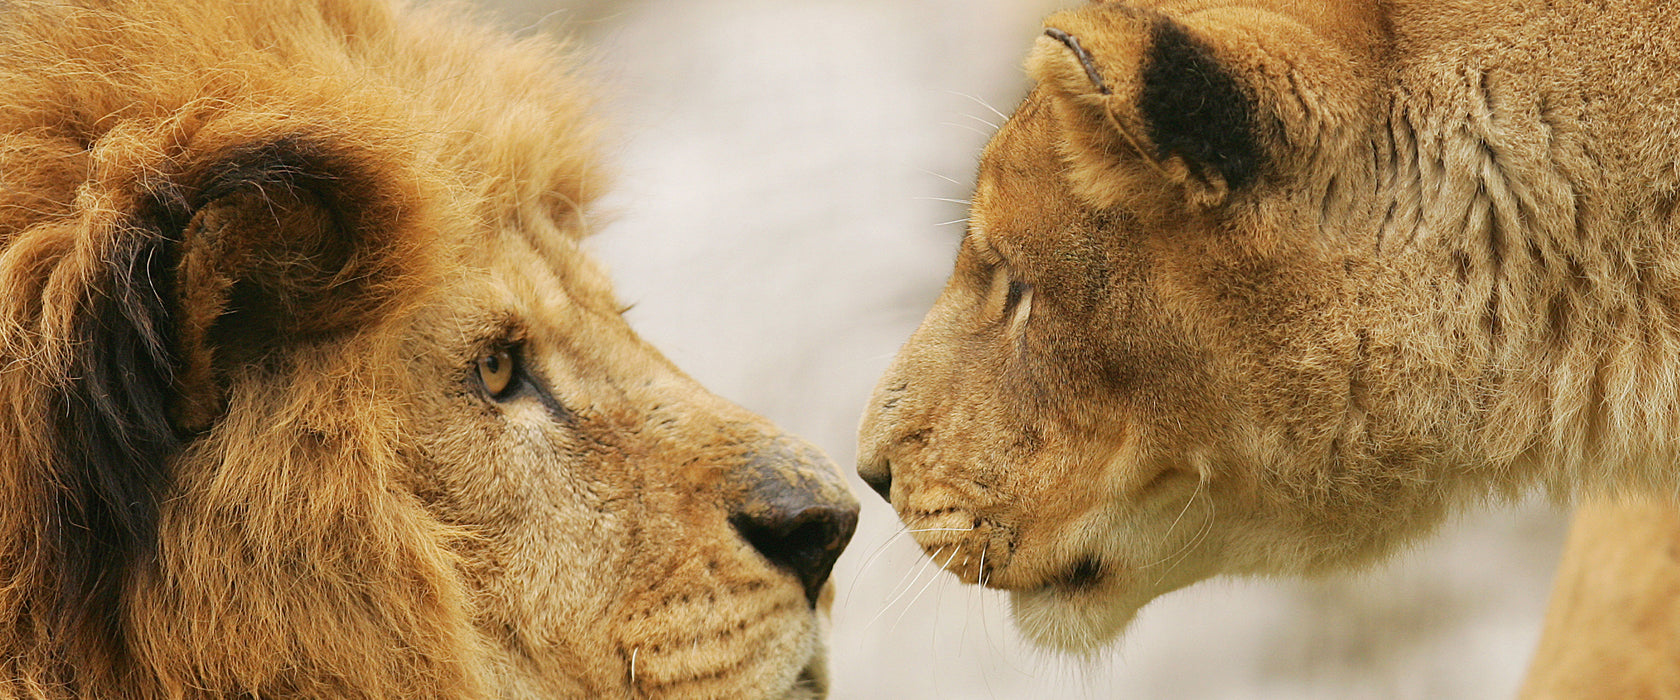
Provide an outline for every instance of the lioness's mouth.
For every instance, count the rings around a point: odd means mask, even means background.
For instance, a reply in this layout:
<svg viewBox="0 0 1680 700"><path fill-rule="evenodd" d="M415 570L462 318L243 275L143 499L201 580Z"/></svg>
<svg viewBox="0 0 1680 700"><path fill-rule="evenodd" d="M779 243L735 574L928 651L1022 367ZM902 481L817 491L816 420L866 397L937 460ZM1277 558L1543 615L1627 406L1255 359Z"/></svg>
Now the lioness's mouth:
<svg viewBox="0 0 1680 700"><path fill-rule="evenodd" d="M1048 581L1047 587L1055 588L1072 593L1082 592L1098 586L1108 574L1104 566L1096 557L1087 556L1078 560L1071 566L1059 573Z"/></svg>
<svg viewBox="0 0 1680 700"><path fill-rule="evenodd" d="M783 697L783 700L823 700L829 696L829 685L825 650L819 649L801 671L792 686Z"/></svg>

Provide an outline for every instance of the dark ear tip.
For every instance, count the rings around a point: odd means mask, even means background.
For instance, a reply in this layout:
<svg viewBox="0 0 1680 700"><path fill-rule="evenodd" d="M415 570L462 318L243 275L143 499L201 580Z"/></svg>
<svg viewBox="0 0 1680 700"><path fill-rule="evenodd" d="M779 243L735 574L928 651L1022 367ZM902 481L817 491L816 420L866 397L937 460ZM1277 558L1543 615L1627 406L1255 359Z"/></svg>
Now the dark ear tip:
<svg viewBox="0 0 1680 700"><path fill-rule="evenodd" d="M1198 167L1215 171L1231 189L1238 189L1252 181L1259 173L1263 158L1254 118L1259 108L1232 71L1219 60L1207 44L1168 17L1158 17L1152 29L1152 38L1142 71L1142 86L1138 107L1148 127L1150 140L1156 145L1158 158L1180 155Z"/></svg>
<svg viewBox="0 0 1680 700"><path fill-rule="evenodd" d="M1080 63L1091 83L1102 95L1110 95L1111 91L1102 78L1099 70L1090 54L1082 46L1076 37L1062 30L1052 27L1047 27L1044 34L1068 47Z"/></svg>

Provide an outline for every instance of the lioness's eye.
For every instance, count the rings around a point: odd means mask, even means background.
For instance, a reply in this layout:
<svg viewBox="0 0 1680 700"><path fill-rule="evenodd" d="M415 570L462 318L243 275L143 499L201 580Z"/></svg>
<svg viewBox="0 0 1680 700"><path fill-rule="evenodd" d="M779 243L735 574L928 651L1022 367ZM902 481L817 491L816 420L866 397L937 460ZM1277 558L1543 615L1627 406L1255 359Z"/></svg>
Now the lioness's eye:
<svg viewBox="0 0 1680 700"><path fill-rule="evenodd" d="M502 400L513 385L516 361L511 350L507 348L499 348L480 357L476 362L478 376L486 391L493 399Z"/></svg>
<svg viewBox="0 0 1680 700"><path fill-rule="evenodd" d="M1027 289L1027 285L1019 281L1011 280L1008 284L1003 308L1002 315L1009 318L1017 309Z"/></svg>

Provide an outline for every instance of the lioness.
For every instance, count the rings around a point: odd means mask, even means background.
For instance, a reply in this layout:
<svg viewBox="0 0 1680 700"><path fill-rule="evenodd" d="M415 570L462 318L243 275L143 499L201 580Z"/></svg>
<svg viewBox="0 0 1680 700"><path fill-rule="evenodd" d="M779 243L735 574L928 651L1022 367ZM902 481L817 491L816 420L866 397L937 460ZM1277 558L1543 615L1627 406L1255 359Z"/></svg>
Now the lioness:
<svg viewBox="0 0 1680 700"><path fill-rule="evenodd" d="M962 579L1009 591L1018 627L1039 645L1084 652L1113 639L1151 598L1218 574L1302 575L1367 563L1431 529L1452 509L1545 488L1560 496L1605 489L1674 495L1680 446L1680 85L1680 4L1652 2L1310 1L1134 0L1095 3L1051 16L1027 63L1036 86L983 152L967 233L946 290L880 382L861 427L859 471L897 510L927 554Z"/></svg>
<svg viewBox="0 0 1680 700"><path fill-rule="evenodd" d="M601 186L585 90L568 55L548 39L509 39L446 7L395 8L379 0L172 2L168 0L16 0L0 3L0 698L330 697L335 698L807 698L826 694L822 638L832 564L852 533L858 507L838 473L814 448L698 387L625 325L604 273L580 249L589 203Z"/></svg>

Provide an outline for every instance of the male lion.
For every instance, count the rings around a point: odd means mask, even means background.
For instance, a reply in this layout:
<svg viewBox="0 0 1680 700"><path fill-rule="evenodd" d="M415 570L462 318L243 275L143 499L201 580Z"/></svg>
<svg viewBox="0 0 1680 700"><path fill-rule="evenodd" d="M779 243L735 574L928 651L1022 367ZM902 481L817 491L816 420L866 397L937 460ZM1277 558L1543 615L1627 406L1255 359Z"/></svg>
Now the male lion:
<svg viewBox="0 0 1680 700"><path fill-rule="evenodd" d="M832 466L811 447L698 387L628 329L602 271L580 251L597 168L580 83L553 42L504 38L445 8L398 11L377 0L170 2L166 0L14 0L0 4L0 490L0 698L814 697L826 688L821 638L829 569L854 528L857 504Z"/></svg>
<svg viewBox="0 0 1680 700"><path fill-rule="evenodd" d="M1218 574L1302 575L1369 562L1432 528L1455 508L1545 487L1558 495L1631 489L1673 497L1680 454L1680 216L1680 4L1623 0L1502 3L1467 0L1133 0L1095 3L1051 16L1027 64L1037 85L983 152L968 231L947 288L879 384L861 430L859 473L893 504L929 557L965 580L1008 591L1023 633L1046 647L1086 651L1117 636L1140 607L1161 594Z"/></svg>

